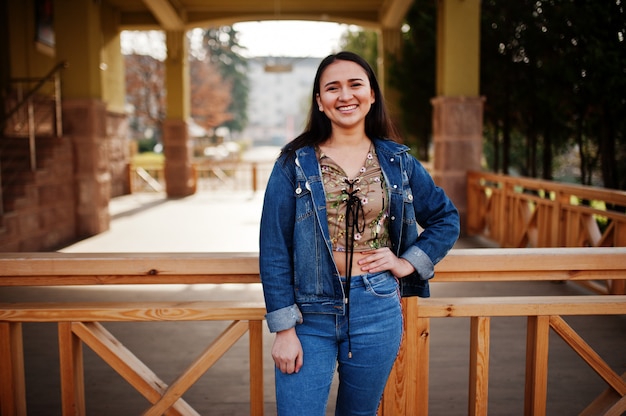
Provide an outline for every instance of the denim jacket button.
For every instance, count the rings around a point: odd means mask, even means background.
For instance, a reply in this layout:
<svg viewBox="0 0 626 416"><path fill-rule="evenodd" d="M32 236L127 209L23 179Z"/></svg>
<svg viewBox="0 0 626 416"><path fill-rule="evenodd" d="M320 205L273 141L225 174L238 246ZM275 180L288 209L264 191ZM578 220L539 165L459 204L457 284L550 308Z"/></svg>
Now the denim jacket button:
<svg viewBox="0 0 626 416"><path fill-rule="evenodd" d="M299 187L298 187L295 192L297 193L295 194L299 194L298 195L302 193L302 189Z"/></svg>
<svg viewBox="0 0 626 416"><path fill-rule="evenodd" d="M408 200L411 201L413 200L413 196L412 195L408 195Z"/></svg>

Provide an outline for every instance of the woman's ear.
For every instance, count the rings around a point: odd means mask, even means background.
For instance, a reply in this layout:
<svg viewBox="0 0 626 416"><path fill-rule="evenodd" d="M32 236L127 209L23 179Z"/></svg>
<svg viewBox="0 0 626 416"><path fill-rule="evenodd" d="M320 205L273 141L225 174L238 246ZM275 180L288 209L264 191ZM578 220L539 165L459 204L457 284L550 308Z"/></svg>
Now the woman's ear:
<svg viewBox="0 0 626 416"><path fill-rule="evenodd" d="M316 94L316 100L318 107L319 111L322 112L323 112L323 107L321 102L320 95L318 94Z"/></svg>

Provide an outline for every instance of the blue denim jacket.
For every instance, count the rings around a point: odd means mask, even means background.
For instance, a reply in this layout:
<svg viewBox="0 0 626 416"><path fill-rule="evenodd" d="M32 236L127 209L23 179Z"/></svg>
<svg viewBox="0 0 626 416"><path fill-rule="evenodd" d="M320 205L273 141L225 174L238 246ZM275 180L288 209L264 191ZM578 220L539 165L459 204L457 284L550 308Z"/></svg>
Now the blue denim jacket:
<svg viewBox="0 0 626 416"><path fill-rule="evenodd" d="M344 314L344 295L334 258L327 220L326 201L321 172L315 151L311 146L297 149L295 159L282 154L275 164L267 185L260 227L260 272L267 312L266 318L270 331L275 332L291 328L302 321L302 313ZM393 253L411 263L415 269L414 273L399 280L402 296L430 297L428 281L434 276L434 265L448 253L459 236L459 218L457 210L441 188L436 186L428 173L418 161L408 153L409 147L389 140L373 139L377 156L390 193L389 234ZM419 233L418 225L424 230Z"/></svg>

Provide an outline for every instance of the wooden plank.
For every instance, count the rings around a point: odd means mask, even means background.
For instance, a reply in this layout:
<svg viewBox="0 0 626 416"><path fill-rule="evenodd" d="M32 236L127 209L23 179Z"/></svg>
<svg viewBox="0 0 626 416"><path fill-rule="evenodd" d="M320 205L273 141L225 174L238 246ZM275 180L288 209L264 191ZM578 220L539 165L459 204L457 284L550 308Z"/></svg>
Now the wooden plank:
<svg viewBox="0 0 626 416"><path fill-rule="evenodd" d="M0 303L0 321L11 322L65 322L69 321L92 322L117 321L135 322L140 321L187 321L210 320L263 320L266 312L264 302L212 301L193 301L189 302L80 302L72 303L68 302L48 303Z"/></svg>
<svg viewBox="0 0 626 416"><path fill-rule="evenodd" d="M415 401L419 400L412 389L417 386L419 374L418 363L419 353L415 354L411 352L413 347L419 346L419 326L421 322L417 319L416 312L416 306L417 298L406 298L402 299L403 321L403 339L395 362L385 388L382 401L379 409L378 416L384 416L406 414L413 414L417 415Z"/></svg>
<svg viewBox="0 0 626 416"><path fill-rule="evenodd" d="M195 361L169 386L164 395L143 414L143 416L160 416L176 402L227 350L242 336L247 332L248 328L247 322L238 321L232 323Z"/></svg>
<svg viewBox="0 0 626 416"><path fill-rule="evenodd" d="M74 333L126 381L151 403L157 402L162 396L168 386L130 351L123 346L111 333L98 323L84 323L76 322L70 324ZM163 413L169 416L192 415L200 415L188 404L182 398L171 408Z"/></svg>
<svg viewBox="0 0 626 416"><path fill-rule="evenodd" d="M253 253L74 253L51 252L53 253L3 253L0 257L0 276L125 276L164 276L181 274L181 263L184 263L184 275L201 275L211 274L234 275L259 275L258 254Z"/></svg>
<svg viewBox="0 0 626 416"><path fill-rule="evenodd" d="M25 381L22 327L22 323L0 323L0 415L27 415Z"/></svg>
<svg viewBox="0 0 626 416"><path fill-rule="evenodd" d="M0 276L0 287L5 286L61 286L76 285L89 286L112 285L127 285L132 284L136 285L153 284L220 284L224 283L241 284L260 283L258 272L255 274L209 274L197 275L193 274L143 275L129 275L125 274L111 275L49 275L51 276L29 275Z"/></svg>
<svg viewBox="0 0 626 416"><path fill-rule="evenodd" d="M534 316L528 318L526 354L525 402L524 409L524 416L545 416L546 412L548 364L549 328L549 317L545 316Z"/></svg>
<svg viewBox="0 0 626 416"><path fill-rule="evenodd" d="M550 319L550 325L561 338L597 373L621 396L626 396L626 383L618 374L614 372L608 364L559 316L552 316Z"/></svg>
<svg viewBox="0 0 626 416"><path fill-rule="evenodd" d="M63 416L82 416L86 415L85 399L84 376L82 343L79 338L73 334L71 324L62 322L58 324L59 356L62 411Z"/></svg>
<svg viewBox="0 0 626 416"><path fill-rule="evenodd" d="M264 387L263 364L263 323L260 321L249 321L249 346L250 368L250 416L263 416L264 412Z"/></svg>
<svg viewBox="0 0 626 416"><path fill-rule="evenodd" d="M529 296L511 297L479 297L457 298L435 298L421 299L418 305L418 314L422 317L461 317L484 316L525 316L548 315L617 315L626 314L626 296L609 296L596 295L592 296L551 296L533 297Z"/></svg>
<svg viewBox="0 0 626 416"><path fill-rule="evenodd" d="M490 336L490 317L472 317L470 322L470 363L469 386L469 394L468 415L473 416L487 416L488 402L489 368Z"/></svg>
<svg viewBox="0 0 626 416"><path fill-rule="evenodd" d="M251 253L156 253L152 254L134 253L115 254L47 253L3 253L0 257L0 286L65 285L170 284L231 283L259 283L258 255ZM553 280L626 279L623 272L626 261L626 247L609 247L569 248L488 249L454 249L436 267L437 281L536 280Z"/></svg>
<svg viewBox="0 0 626 416"><path fill-rule="evenodd" d="M578 415L581 416L587 416L606 415L609 410L613 408L620 411L616 416L619 416L626 412L626 396L620 396L613 388L609 387L604 391ZM621 375L622 380L626 381L626 372ZM619 409L619 405L620 401L623 401L624 408Z"/></svg>

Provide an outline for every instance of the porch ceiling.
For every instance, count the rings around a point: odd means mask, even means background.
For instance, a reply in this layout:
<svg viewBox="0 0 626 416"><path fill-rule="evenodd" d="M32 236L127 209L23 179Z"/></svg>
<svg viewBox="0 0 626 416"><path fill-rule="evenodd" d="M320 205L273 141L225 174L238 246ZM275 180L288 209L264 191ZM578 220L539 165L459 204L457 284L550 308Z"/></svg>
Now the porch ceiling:
<svg viewBox="0 0 626 416"><path fill-rule="evenodd" d="M400 26L405 15L413 0L103 0L119 11L122 29L144 29L185 30L197 27L246 21L277 20L302 20L325 21L353 24L371 28L396 28Z"/></svg>

